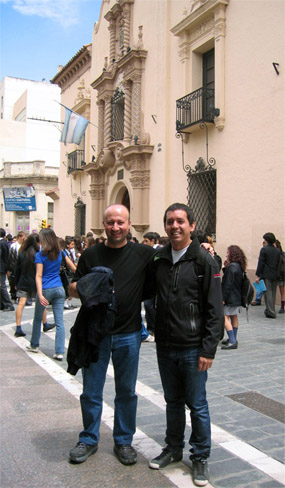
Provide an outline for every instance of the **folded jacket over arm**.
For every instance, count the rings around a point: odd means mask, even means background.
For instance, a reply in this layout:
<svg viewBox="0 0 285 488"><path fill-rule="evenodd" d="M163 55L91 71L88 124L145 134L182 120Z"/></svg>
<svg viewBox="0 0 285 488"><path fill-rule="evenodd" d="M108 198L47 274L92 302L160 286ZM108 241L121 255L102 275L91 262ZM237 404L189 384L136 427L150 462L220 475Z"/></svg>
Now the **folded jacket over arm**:
<svg viewBox="0 0 285 488"><path fill-rule="evenodd" d="M113 272L111 269L102 266L92 267L91 272L78 280L77 285L77 291L80 297L82 304L73 327L71 329L71 334L67 354L67 360L68 366L67 371L74 376L81 367L88 368L91 362L98 362L98 347L102 339L109 333L113 326L115 317L116 309Z"/></svg>

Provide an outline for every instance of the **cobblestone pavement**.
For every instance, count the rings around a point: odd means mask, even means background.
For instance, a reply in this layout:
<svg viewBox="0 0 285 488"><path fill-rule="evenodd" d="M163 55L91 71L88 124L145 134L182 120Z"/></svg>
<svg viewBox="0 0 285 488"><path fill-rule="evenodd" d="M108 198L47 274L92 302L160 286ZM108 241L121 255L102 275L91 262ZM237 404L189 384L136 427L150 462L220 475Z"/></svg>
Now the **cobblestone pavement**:
<svg viewBox="0 0 285 488"><path fill-rule="evenodd" d="M99 452L81 465L71 465L67 462L69 449L75 445L81 426L80 406L78 401L81 390L81 372L74 377L67 374L65 360L60 363L51 359L54 352L54 331L41 335L40 354L27 353L25 347L31 336L34 307L25 307L23 315L23 328L28 335L24 338L14 338L15 312L0 312L1 352L1 461L2 469L1 488L48 487L112 487L125 488L147 487L164 488L175 486L181 488L194 486L191 479L191 464L188 459L188 441L191 427L188 411L183 462L176 463L160 471L148 469L148 460L159 453L164 444L165 430L165 405L156 360L155 343L142 343L137 387L138 399L137 428L134 444L139 453L138 463L131 467L121 466L113 455L112 430L114 390L112 365L109 369L104 392L104 405ZM285 315L277 314L276 320L264 318L264 306L249 308L249 324L243 309L238 336L239 349L230 351L218 349L213 366L209 372L207 391L212 423L212 451L209 463L211 478L209 487L240 488L274 488L285 486L284 454L284 335ZM64 312L67 345L70 330L79 308ZM52 310L48 308L48 315L52 321ZM79 304L78 300L72 299L72 304Z"/></svg>

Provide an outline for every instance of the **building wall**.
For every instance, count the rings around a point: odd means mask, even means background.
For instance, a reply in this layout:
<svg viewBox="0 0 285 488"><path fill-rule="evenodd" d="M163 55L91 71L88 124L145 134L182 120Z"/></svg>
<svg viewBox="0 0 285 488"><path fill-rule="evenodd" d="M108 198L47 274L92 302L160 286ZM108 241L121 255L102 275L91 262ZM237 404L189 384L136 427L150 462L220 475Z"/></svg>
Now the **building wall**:
<svg viewBox="0 0 285 488"><path fill-rule="evenodd" d="M46 196L46 191L54 188L57 184L57 170L53 167L47 167L44 161L28 161L23 162L5 162L0 172L0 227L4 228L6 232L15 236L20 229L28 233L35 232L39 232L41 228L41 224L43 219L47 220L47 224L49 224L48 215L48 203L53 203L52 199ZM4 201L3 188L10 188L25 187L28 186L34 186L35 192L36 210L24 212L25 218L22 225L19 220L20 215L23 217L23 212L11 211L6 211Z"/></svg>
<svg viewBox="0 0 285 488"><path fill-rule="evenodd" d="M60 88L47 82L38 82L9 77L5 77L0 84L1 111L0 128L0 173L1 177L0 186L1 190L0 199L0 226L5 228L6 232L15 235L18 230L24 230L28 232L39 231L43 219L48 220L48 204L54 201L44 193L58 185L58 170L60 159L60 142L61 127L60 100ZM28 185L33 185L36 192L36 201L37 207L36 211L27 212L24 223L25 228L19 229L20 212L5 210L2 188L24 187Z"/></svg>
<svg viewBox="0 0 285 488"><path fill-rule="evenodd" d="M224 42L220 64L216 69L216 84L220 85L219 104L215 107L221 109L222 116L217 124L209 124L208 135L208 156L216 159L217 181L217 212L216 249L224 261L227 247L232 244L239 244L247 254L250 277L254 275L263 233L273 231L285 247L284 212L284 78L282 67L284 52L283 24L284 18L284 2L280 0L273 2L266 0L230 0L225 8L225 32L221 31L216 46ZM187 2L183 0L160 0L152 1L134 0L131 19L130 38L131 49L136 50L138 45L147 52L141 87L141 119L144 132L149 135L149 144L154 147L150 160L150 179L149 200L139 202L140 206L149 206L149 230L164 234L162 219L165 208L175 201L187 202L187 176L182 167L182 151L181 140L176 137L176 100L200 87L202 83L200 64L202 50L212 47L205 24L201 26L199 34L203 47L199 47L197 43L189 48L189 36L184 39L174 34L175 26L214 4L215 0ZM84 75L85 83L94 83L101 75L110 55L108 22L104 17L117 2L103 1L99 21L94 27L92 45L92 61L90 71ZM89 129L87 143L87 162L89 166L84 173L86 177L74 177L72 191L81 196L87 206L86 231L92 226L92 212L98 203L88 195L92 182L91 145L96 145L96 159L99 155L97 127L91 125ZM123 187L128 189L131 201L131 217L134 191L128 166L118 159L105 182L104 204L112 203ZM206 131L198 128L184 139L184 159L193 169L199 157L206 159ZM65 169L61 167L59 212L61 229L67 229L66 219L74 201L71 192L70 177L66 175ZM90 121L98 126L97 90L91 89ZM62 95L70 105L79 84L76 79ZM117 181L117 171L124 167L124 180ZM133 234L141 239L144 232L132 229ZM273 66L274 61L280 64L278 76ZM139 26L142 26L142 37L138 38Z"/></svg>
<svg viewBox="0 0 285 488"><path fill-rule="evenodd" d="M58 199L54 200L54 207L55 211L54 218L54 228L57 234L63 238L67 235L74 235L75 231L75 211L74 206L79 198L86 206L86 232L90 231L91 211L91 199L89 191L90 179L89 175L83 171L68 173L68 155L80 147L70 143L60 143L61 156L61 162L58 175L59 183ZM82 115L89 119L90 117L90 85L91 81L90 68L88 64L87 67L83 67L70 77L70 80L62 87L61 94L61 100L62 104L71 109L75 109L80 102L85 100L88 108ZM91 147L90 136L90 125L88 125L85 134L85 160L90 161L94 152ZM62 106L61 115L63 121L65 117L65 110Z"/></svg>
<svg viewBox="0 0 285 488"><path fill-rule="evenodd" d="M0 84L0 98L3 97L3 108L2 117L0 120L0 164L5 161L17 161L44 160L50 166L58 167L60 150L59 143L61 126L60 121L60 88L54 85L46 82L38 82L9 77L5 77ZM17 116L24 109L24 120L20 121L15 120ZM42 120L32 120L34 119L43 119L50 122L46 122Z"/></svg>

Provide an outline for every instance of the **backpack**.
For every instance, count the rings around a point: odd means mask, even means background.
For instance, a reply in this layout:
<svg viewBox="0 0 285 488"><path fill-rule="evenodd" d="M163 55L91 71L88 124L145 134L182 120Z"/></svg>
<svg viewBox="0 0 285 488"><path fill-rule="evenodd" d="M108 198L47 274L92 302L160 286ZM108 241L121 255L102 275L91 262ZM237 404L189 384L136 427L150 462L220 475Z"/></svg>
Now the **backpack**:
<svg viewBox="0 0 285 488"><path fill-rule="evenodd" d="M250 281L247 276L246 272L244 272L243 275L241 291L241 301L242 307L246 308L247 320L248 322L248 308L252 301L254 296L254 289Z"/></svg>

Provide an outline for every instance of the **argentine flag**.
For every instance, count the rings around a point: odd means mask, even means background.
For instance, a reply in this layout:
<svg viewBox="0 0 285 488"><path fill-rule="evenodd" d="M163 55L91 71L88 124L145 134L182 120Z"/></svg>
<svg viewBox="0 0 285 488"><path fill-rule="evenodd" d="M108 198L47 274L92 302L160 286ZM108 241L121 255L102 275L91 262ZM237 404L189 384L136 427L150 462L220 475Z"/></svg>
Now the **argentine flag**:
<svg viewBox="0 0 285 488"><path fill-rule="evenodd" d="M60 142L69 143L74 143L79 145L84 134L89 121L85 118L74 112L65 107L65 120Z"/></svg>

